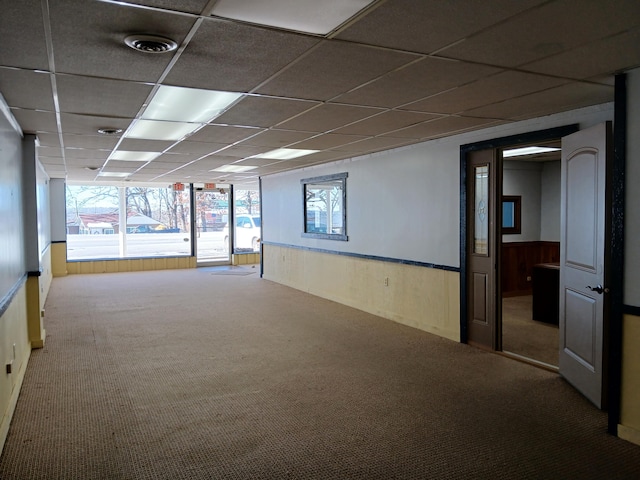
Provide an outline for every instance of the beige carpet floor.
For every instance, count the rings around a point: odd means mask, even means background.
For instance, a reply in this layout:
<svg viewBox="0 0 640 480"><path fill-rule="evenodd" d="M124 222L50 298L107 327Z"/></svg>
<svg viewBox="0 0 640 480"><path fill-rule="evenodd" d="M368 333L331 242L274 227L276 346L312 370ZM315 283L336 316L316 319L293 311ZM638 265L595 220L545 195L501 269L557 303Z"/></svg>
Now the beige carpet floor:
<svg viewBox="0 0 640 480"><path fill-rule="evenodd" d="M510 352L557 367L559 360L559 339L558 326L532 320L532 295L508 297L502 299L502 347L503 351Z"/></svg>
<svg viewBox="0 0 640 480"><path fill-rule="evenodd" d="M33 353L0 463L1 480L51 479L640 479L640 447L606 434L606 414L596 409L555 373L444 339L261 279L254 273L217 275L212 269L56 277L46 305L46 347Z"/></svg>

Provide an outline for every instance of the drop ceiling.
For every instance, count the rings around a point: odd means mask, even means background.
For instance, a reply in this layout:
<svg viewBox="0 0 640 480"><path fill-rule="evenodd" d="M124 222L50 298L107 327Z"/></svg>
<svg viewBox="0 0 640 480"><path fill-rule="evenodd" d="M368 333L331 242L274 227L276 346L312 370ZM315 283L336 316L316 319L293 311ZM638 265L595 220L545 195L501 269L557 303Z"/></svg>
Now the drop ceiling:
<svg viewBox="0 0 640 480"><path fill-rule="evenodd" d="M51 177L86 183L122 181L105 173L126 173L129 182L212 182L254 186L262 175L363 155L486 127L613 101L612 75L640 66L640 3L636 0L500 0L484 1L398 0L376 1L328 33L312 34L259 24L261 12L247 11L248 1L236 2L245 10L236 18L221 18L235 2L208 0L169 1L49 0L3 1L0 23L0 91L23 132L38 135L38 157ZM132 138L128 134L162 85L238 93L240 97L217 116L176 140L167 139L159 128L151 138ZM179 48L169 53L144 53L128 48L123 39L134 34L160 35L176 42ZM281 148L313 150L310 154L290 160L262 158L264 153ZM308 5L330 9L342 3L338 0L316 0ZM279 25L278 9L271 10L269 22ZM122 130L111 136L98 134L100 128Z"/></svg>

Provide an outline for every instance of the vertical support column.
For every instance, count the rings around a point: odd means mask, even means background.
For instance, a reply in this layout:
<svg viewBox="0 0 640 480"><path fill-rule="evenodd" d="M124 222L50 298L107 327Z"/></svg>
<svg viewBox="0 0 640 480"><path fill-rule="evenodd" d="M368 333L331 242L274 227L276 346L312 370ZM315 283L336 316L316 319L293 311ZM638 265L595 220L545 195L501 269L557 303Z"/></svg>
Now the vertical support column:
<svg viewBox="0 0 640 480"><path fill-rule="evenodd" d="M24 237L25 267L28 275L26 287L27 315L27 327L29 339L32 348L43 348L46 334L43 326L43 311L41 307L41 298L40 277L42 272L41 259L41 253L39 245L37 192L37 174L36 139L35 135L25 135L22 142L22 174L23 196Z"/></svg>
<svg viewBox="0 0 640 480"><path fill-rule="evenodd" d="M119 195L119 254L121 258L126 258L126 243L127 235L126 237L127 221L127 212L126 191L126 187L118 187Z"/></svg>
<svg viewBox="0 0 640 480"><path fill-rule="evenodd" d="M54 178L49 180L50 196L51 236L51 261L52 273L54 277L67 276L67 247L66 236L67 232L66 225L66 185L64 179Z"/></svg>

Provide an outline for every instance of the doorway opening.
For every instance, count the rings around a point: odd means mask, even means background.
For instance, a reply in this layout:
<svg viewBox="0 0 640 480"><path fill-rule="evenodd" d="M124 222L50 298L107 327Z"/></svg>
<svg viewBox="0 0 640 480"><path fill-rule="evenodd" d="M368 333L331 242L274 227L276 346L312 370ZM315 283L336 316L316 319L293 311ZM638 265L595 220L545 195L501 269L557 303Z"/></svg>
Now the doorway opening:
<svg viewBox="0 0 640 480"><path fill-rule="evenodd" d="M195 213L194 217L197 266L222 265L231 263L228 235L224 234L228 230L229 214L229 186L214 186L214 188L206 188L196 185L194 187Z"/></svg>
<svg viewBox="0 0 640 480"><path fill-rule="evenodd" d="M500 190L498 250L498 275L497 308L501 310L497 316L501 324L496 327L501 337L498 343L502 352L510 356L555 371L559 368L559 336L558 325L559 299L560 247L561 139L553 140L508 146L498 149L498 171Z"/></svg>

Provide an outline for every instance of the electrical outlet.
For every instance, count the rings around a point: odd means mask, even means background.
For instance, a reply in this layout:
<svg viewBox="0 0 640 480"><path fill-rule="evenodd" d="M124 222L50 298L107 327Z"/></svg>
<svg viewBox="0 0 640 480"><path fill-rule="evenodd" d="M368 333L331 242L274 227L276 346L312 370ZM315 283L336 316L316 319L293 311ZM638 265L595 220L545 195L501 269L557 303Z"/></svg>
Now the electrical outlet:
<svg viewBox="0 0 640 480"><path fill-rule="evenodd" d="M384 279L384 286L388 286L389 284L389 279L390 278L386 277Z"/></svg>

